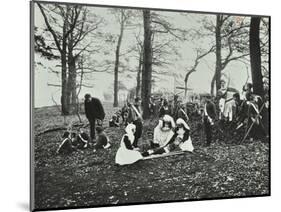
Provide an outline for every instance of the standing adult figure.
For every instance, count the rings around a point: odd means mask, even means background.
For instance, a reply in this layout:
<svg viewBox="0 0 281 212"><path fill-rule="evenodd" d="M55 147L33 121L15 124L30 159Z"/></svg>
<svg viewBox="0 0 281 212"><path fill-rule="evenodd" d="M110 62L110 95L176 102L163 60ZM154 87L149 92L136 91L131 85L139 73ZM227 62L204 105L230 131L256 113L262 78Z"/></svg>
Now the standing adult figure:
<svg viewBox="0 0 281 212"><path fill-rule="evenodd" d="M134 104L130 104L129 106L130 108L129 112L128 123L131 123L135 125L136 127L135 133L134 134L134 138L133 147L136 148L138 147L138 142L141 137L142 133L143 125L142 111L141 106L141 100L138 96L137 98L136 96Z"/></svg>
<svg viewBox="0 0 281 212"><path fill-rule="evenodd" d="M167 99L163 99L161 107L159 111L159 118L163 118L165 114L166 115L170 115L171 117L171 111L169 107L169 104Z"/></svg>
<svg viewBox="0 0 281 212"><path fill-rule="evenodd" d="M209 95L205 97L205 103L204 107L203 120L204 128L206 136L206 145L209 146L210 146L212 139L212 130L214 123L214 121L216 117L216 111L215 104L212 102L211 97L210 95Z"/></svg>
<svg viewBox="0 0 281 212"><path fill-rule="evenodd" d="M190 121L189 120L189 118L186 112L186 110L185 105L180 99L177 103L174 114L174 120L178 120L180 118L184 120L186 122Z"/></svg>
<svg viewBox="0 0 281 212"><path fill-rule="evenodd" d="M263 105L259 106L260 101L261 101L259 96L255 95L251 95L250 97L250 101L248 101L248 128L249 132L250 140L263 138L267 136L267 133L262 121L261 110L263 110L265 105Z"/></svg>
<svg viewBox="0 0 281 212"><path fill-rule="evenodd" d="M105 113L102 104L98 98L91 97L91 95L90 94L86 94L84 103L85 111L86 116L90 124L90 135L92 140L96 139L95 138L95 129L96 121L98 125L101 126L104 118L105 118Z"/></svg>

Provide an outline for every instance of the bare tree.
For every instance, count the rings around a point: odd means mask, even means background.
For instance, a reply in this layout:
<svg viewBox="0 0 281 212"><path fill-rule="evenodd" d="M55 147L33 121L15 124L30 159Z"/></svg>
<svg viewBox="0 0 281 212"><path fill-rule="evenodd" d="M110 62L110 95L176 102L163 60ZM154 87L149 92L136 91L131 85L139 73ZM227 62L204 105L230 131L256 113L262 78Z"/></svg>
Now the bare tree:
<svg viewBox="0 0 281 212"><path fill-rule="evenodd" d="M158 75L170 75L170 71L163 68L175 62L175 58L180 56L178 52L177 53L176 41L179 40L183 41L185 39L185 35L186 31L179 29L175 27L163 17L159 14L155 12L148 10L143 10L144 35L143 48L143 61L141 87L141 95L143 102L143 113L144 118L149 118L149 100L151 93L152 83L157 76ZM156 67L160 67L157 71Z"/></svg>
<svg viewBox="0 0 281 212"><path fill-rule="evenodd" d="M39 3L37 3L38 6L43 16L47 29L51 34L55 43L56 47L60 54L61 64L61 98L62 114L65 115L69 114L69 106L67 100L67 39L68 35L72 32L74 28L69 28L68 23L68 18L70 14L70 7L69 5L63 6L65 7L55 4L53 6L52 11L56 11L56 12L61 20L60 20L63 24L64 25L58 27L60 31L57 30L50 24L52 19L55 22L57 22L57 18L53 16L50 15L50 14L47 16L46 11L49 11ZM76 9L75 12L76 17L78 16ZM50 17L49 19L48 16Z"/></svg>
<svg viewBox="0 0 281 212"><path fill-rule="evenodd" d="M261 58L261 65L263 77L269 78L269 36L270 29L269 31L269 19L267 18L261 18L260 31L260 40Z"/></svg>
<svg viewBox="0 0 281 212"><path fill-rule="evenodd" d="M139 43L138 41L138 52L139 56L138 61L137 76L136 81L137 79L136 92L136 96L140 96L141 84L141 77L143 66L143 46L140 41Z"/></svg>
<svg viewBox="0 0 281 212"><path fill-rule="evenodd" d="M195 72L200 61L202 59L209 54L214 51L214 47L211 47L209 50L203 53L202 54L202 50L197 49L197 55L194 62L193 66L189 69L185 75L184 81L185 85L185 97L187 94L187 90L188 90L187 86L188 80L191 74Z"/></svg>
<svg viewBox="0 0 281 212"><path fill-rule="evenodd" d="M68 87L67 100L70 105L74 106L74 112L78 110L77 105L78 98L77 93L77 88L82 86L83 87L87 87L81 82L77 87L77 72L78 74L77 63L78 59L82 54L87 53L93 53L100 49L99 47L94 48L93 45L97 42L93 42L92 39L87 38L95 34L93 34L104 21L100 18L94 17L94 19L90 21L91 15L90 17L89 10L85 7L79 7L78 10L80 15L75 22L75 17L71 16L69 18L69 25L75 29L69 34L68 39ZM79 74L84 74L84 71ZM83 79L82 75L80 79Z"/></svg>
<svg viewBox="0 0 281 212"><path fill-rule="evenodd" d="M253 91L254 93L262 96L263 94L263 83L262 78L263 78L262 74L261 63L261 57L260 38L260 26L261 18L259 17L251 17L250 32L250 53L251 69L253 85Z"/></svg>
<svg viewBox="0 0 281 212"><path fill-rule="evenodd" d="M149 99L151 95L151 89L152 69L152 40L151 19L151 15L150 10L143 10L143 16L144 34L143 53L143 64L142 79L142 92L143 112L143 118L148 118L150 114L149 109Z"/></svg>
<svg viewBox="0 0 281 212"><path fill-rule="evenodd" d="M77 98L77 93L76 91L77 87L76 83L77 77L77 69L76 65L78 57L84 52L87 51L92 52L91 48L93 41L85 42L91 33L96 30L101 23L102 22L100 18L95 18L96 21L88 21L88 8L77 5L68 5L62 6L58 4L44 4L37 3L44 19L47 31L51 34L53 42L50 47L48 45L49 55L51 50L58 51L60 55L59 57L61 61L60 68L61 66L61 98L62 114L66 115L71 112L71 105L76 106ZM41 44L42 48L37 50L44 56L43 52L46 48L46 44L42 42L42 40L37 39Z"/></svg>
<svg viewBox="0 0 281 212"><path fill-rule="evenodd" d="M120 31L118 37L116 49L115 53L115 57L114 76L114 101L113 106L116 107L118 106L118 84L119 78L118 80L119 70L118 72L119 66L120 50L124 32L125 28L131 13L130 14L130 10L120 9L115 9L116 11L115 15L116 15L118 22L120 26Z"/></svg>
<svg viewBox="0 0 281 212"><path fill-rule="evenodd" d="M214 83L217 91L220 89L220 85L221 75L223 71L230 62L249 56L249 51L248 44L249 40L248 36L249 30L249 25L244 20L245 18L241 20L234 16L224 15L219 14L216 15L215 34L215 43L216 63L215 72L211 84L211 94L214 95Z"/></svg>

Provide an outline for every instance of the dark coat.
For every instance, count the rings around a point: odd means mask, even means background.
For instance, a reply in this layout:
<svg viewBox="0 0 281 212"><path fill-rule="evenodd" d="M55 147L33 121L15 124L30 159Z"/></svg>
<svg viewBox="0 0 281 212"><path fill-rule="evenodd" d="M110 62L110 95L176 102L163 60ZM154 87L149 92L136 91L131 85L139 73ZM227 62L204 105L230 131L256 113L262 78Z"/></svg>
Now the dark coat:
<svg viewBox="0 0 281 212"><path fill-rule="evenodd" d="M211 101L207 101L206 105L206 109L209 117L213 119L217 118L216 117L216 109L215 104Z"/></svg>
<svg viewBox="0 0 281 212"><path fill-rule="evenodd" d="M91 120L94 119L98 119L103 120L105 116L104 108L103 107L99 99L95 98L91 98L91 101L87 102L86 99L84 103L85 108L85 112L87 119Z"/></svg>
<svg viewBox="0 0 281 212"><path fill-rule="evenodd" d="M166 109L163 105L160 109L159 113L159 117L163 117L165 115L171 115L171 111L170 111L169 107L166 107Z"/></svg>
<svg viewBox="0 0 281 212"><path fill-rule="evenodd" d="M107 145L108 141L107 137L104 133L100 133L97 138L96 144L95 147L97 149L102 149Z"/></svg>

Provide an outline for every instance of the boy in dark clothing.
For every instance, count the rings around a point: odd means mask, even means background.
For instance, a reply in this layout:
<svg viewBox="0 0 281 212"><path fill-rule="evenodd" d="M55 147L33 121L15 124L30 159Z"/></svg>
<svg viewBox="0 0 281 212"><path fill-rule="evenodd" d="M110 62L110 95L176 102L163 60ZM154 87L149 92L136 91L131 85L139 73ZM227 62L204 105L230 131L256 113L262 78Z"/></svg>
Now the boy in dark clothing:
<svg viewBox="0 0 281 212"><path fill-rule="evenodd" d="M86 132L85 132L83 128L80 128L79 132L74 142L72 143L79 149L84 149L88 147L89 145L90 138Z"/></svg>
<svg viewBox="0 0 281 212"><path fill-rule="evenodd" d="M264 105L263 108L259 107L258 102L259 104L259 98L258 96L254 96L252 95L250 100L248 104L249 106L248 111L249 109L248 115L249 113L248 122L248 127L252 126L252 127L249 132L250 139L252 140L253 138L258 139L263 138L267 136L267 133L263 125L262 121L262 117L259 110L264 108Z"/></svg>
<svg viewBox="0 0 281 212"><path fill-rule="evenodd" d="M109 123L109 127L119 127L120 126L118 118L118 116L114 114L110 120Z"/></svg>
<svg viewBox="0 0 281 212"><path fill-rule="evenodd" d="M137 111L135 111L136 113L136 117L135 115L136 119L133 121L133 125L134 123L136 127L136 131L134 135L135 135L135 141L133 143L134 148L137 148L138 146L138 141L141 137L143 128L142 117L141 103L141 99L137 97L135 100L135 102L134 106Z"/></svg>
<svg viewBox="0 0 281 212"><path fill-rule="evenodd" d="M128 119L128 123L131 123L135 125L136 127L135 133L134 134L135 138L133 143L133 147L136 148L138 147L138 141L141 137L142 134L143 124L141 105L141 99L138 97L135 98L135 102L132 106L132 104L129 104L129 110Z"/></svg>
<svg viewBox="0 0 281 212"><path fill-rule="evenodd" d="M122 107L121 112L120 114L122 118L122 125L123 123L126 127L128 123L128 120L129 110L128 103L127 103Z"/></svg>
<svg viewBox="0 0 281 212"><path fill-rule="evenodd" d="M211 100L211 96L207 96L205 100L206 104L205 102L204 110L203 121L206 137L206 145L209 146L210 146L212 139L212 133L213 129L214 121L216 117L216 110L215 105Z"/></svg>
<svg viewBox="0 0 281 212"><path fill-rule="evenodd" d="M159 118L161 118L165 115L170 115L171 117L171 111L169 107L168 101L165 99L164 98L163 103L159 111Z"/></svg>
<svg viewBox="0 0 281 212"><path fill-rule="evenodd" d="M96 127L97 134L97 138L96 143L94 146L95 152L98 149L106 149L110 147L111 146L109 142L109 140L107 136L104 132L102 127L98 126L99 127Z"/></svg>
<svg viewBox="0 0 281 212"><path fill-rule="evenodd" d="M62 139L63 139L58 149L57 148L57 153L62 154L68 154L76 150L76 148L73 144L74 140L76 136L76 133L70 133L69 131L65 131L62 137Z"/></svg>

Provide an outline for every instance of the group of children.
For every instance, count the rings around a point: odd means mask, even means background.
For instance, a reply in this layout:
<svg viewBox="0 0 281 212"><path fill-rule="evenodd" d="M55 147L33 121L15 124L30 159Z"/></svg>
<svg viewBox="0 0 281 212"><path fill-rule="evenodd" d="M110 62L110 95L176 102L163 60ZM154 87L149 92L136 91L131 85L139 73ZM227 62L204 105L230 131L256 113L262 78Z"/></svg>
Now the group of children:
<svg viewBox="0 0 281 212"><path fill-rule="evenodd" d="M83 128L80 128L78 133L71 130L68 130L63 133L62 137L62 141L57 150L57 153L61 154L65 154L70 153L79 149L84 149L88 148L91 144L91 140L89 136L84 130ZM97 126L99 127L96 127L97 137L95 144L93 144L94 151L98 150L99 149L106 149L110 147L111 145L107 136L104 132L103 128L101 126Z"/></svg>
<svg viewBox="0 0 281 212"><path fill-rule="evenodd" d="M150 141L150 147L148 151L140 152L139 148L135 148L133 145L135 138L136 125L129 123L125 129L126 134L122 137L121 141L120 146L116 154L115 160L116 164L123 165L131 164L135 162L151 155L168 153L175 150L188 151L192 152L194 148L190 136L190 129L187 123L181 118L177 119L176 124L172 117L168 115L164 115L160 120L154 131L153 137L153 141Z"/></svg>
<svg viewBox="0 0 281 212"><path fill-rule="evenodd" d="M125 129L125 133L122 137L120 144L115 157L115 163L121 165L131 164L135 162L151 155L167 153L177 150L188 151L192 152L194 148L193 147L190 136L190 129L187 123L180 117L175 123L173 118L168 115L164 115L159 121L158 125L154 128L153 139L150 143L150 146L148 150L141 152L139 147L135 147L134 143L136 138L135 134L136 132L136 125L132 123L128 123ZM109 140L102 127L96 127L97 135L96 141L93 145L90 138L83 128L79 129L79 132L74 132L70 130L65 131L62 137L62 141L58 149L57 148L57 153L62 154L70 153L79 149L85 149L92 146L95 152L98 149L106 149L111 146Z"/></svg>
<svg viewBox="0 0 281 212"><path fill-rule="evenodd" d="M122 108L114 113L109 121L109 127L120 127L122 125L127 126L127 125L130 120L129 121L130 111L131 113L130 108L131 104L130 103L126 103Z"/></svg>
<svg viewBox="0 0 281 212"><path fill-rule="evenodd" d="M74 132L71 131L73 130L68 130L63 133L62 137L62 141L60 145L57 150L57 153L69 153L78 149L84 149L88 147L89 143L89 136L84 132L82 128L81 128L78 133Z"/></svg>

